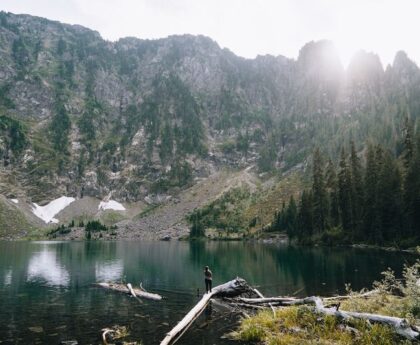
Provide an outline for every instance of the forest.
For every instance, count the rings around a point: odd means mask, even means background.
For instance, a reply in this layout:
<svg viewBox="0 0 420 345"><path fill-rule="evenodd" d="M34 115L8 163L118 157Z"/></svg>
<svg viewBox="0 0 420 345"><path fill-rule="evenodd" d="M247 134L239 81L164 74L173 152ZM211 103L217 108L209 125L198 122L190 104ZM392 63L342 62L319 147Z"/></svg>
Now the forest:
<svg viewBox="0 0 420 345"><path fill-rule="evenodd" d="M404 123L402 136L404 145L399 155L381 145L369 142L363 152L358 152L354 142L350 142L349 149L342 148L338 164L323 154L320 149L316 148L313 155L311 188L303 191L297 200L292 196L287 205L283 204L275 215L269 231L287 231L290 238L302 244L320 243L325 244L338 244L361 243L407 247L416 246L420 238L420 216L419 211L420 205L420 136L415 134L412 122L407 117Z"/></svg>

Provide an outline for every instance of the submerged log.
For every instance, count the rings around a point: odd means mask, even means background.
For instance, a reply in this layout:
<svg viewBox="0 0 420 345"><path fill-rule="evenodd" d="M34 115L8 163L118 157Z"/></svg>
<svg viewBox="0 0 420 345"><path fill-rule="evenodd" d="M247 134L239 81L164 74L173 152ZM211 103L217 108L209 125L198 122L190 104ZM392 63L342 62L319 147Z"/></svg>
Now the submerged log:
<svg viewBox="0 0 420 345"><path fill-rule="evenodd" d="M103 288L125 293L132 295L136 297L154 300L160 300L163 298L159 294L151 293L144 291L143 289L133 288L131 284L123 285L125 284L109 283L102 282L97 284L99 286Z"/></svg>
<svg viewBox="0 0 420 345"><path fill-rule="evenodd" d="M224 284L218 286L212 289L213 290L209 293L204 294L202 298L187 314L166 336L159 345L167 345L172 343L178 339L188 328L192 323L203 311L209 302L212 297L220 296L221 297L234 297L239 295L250 290L248 285L245 280L237 277L237 278Z"/></svg>

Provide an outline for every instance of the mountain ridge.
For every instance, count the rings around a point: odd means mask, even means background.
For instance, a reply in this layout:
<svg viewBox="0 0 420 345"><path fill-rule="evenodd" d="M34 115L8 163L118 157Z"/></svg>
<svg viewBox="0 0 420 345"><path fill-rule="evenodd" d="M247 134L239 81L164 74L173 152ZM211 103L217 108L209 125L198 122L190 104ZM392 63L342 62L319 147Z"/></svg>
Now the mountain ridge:
<svg viewBox="0 0 420 345"><path fill-rule="evenodd" d="M417 121L420 110L420 69L403 51L397 53L393 63L384 69L377 54L359 51L347 68L343 67L331 41L309 41L300 51L297 59L270 55L258 56L254 59L239 57L207 36L175 35L153 41L127 37L113 42L102 39L99 33L77 25L63 24L38 17L0 12L0 164L1 168L0 193L9 198L20 196L41 204L63 195L75 197L89 196L101 199L111 193L118 201L135 202L162 195L176 196L179 192L194 185L196 179L206 178L223 168L244 169L255 165L255 172L276 172L281 175L295 169L305 171L313 147L318 146L331 157L337 157L343 142L355 141L360 151L367 140L376 140L395 150L402 138L398 134L404 117L408 116Z"/></svg>

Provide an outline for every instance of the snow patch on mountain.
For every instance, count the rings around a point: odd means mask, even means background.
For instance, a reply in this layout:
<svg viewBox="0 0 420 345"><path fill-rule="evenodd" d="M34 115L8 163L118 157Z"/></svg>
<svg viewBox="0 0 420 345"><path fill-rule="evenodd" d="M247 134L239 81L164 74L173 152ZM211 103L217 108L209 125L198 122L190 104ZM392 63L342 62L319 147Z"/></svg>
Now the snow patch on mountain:
<svg viewBox="0 0 420 345"><path fill-rule="evenodd" d="M118 211L122 211L126 210L124 206L120 203L114 200L107 200L109 201L104 201L100 202L99 207L98 205L98 210L107 210L109 209Z"/></svg>
<svg viewBox="0 0 420 345"><path fill-rule="evenodd" d="M33 202L33 212L37 217L41 219L46 223L57 223L60 221L53 217L73 202L74 202L76 198L63 196L59 198L52 201L45 206L41 206Z"/></svg>

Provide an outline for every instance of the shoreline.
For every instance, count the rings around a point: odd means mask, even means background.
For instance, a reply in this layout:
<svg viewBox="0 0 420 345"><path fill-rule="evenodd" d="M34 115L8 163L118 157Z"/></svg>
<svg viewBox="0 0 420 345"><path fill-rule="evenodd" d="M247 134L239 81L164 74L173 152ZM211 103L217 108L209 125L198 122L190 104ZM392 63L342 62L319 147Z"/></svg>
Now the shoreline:
<svg viewBox="0 0 420 345"><path fill-rule="evenodd" d="M17 241L57 241L70 242L75 241L79 242L86 241L159 241L167 242L172 241L180 241L187 242L191 241L206 242L236 242L257 243L267 245L279 245L295 247L330 248L349 248L369 250L379 250L389 252L396 252L405 253L413 255L420 255L420 246L402 249L397 247L389 246L383 246L367 244L348 244L326 245L321 244L305 245L301 245L289 242L286 234L278 234L265 238L261 237L257 238L253 237L223 237L201 238L189 238L188 236L170 237L172 236L155 237L153 233L149 233L149 236L142 236L144 232L140 236L128 237L122 237L115 233L110 234L106 231L98 232L96 237L89 239L82 235L81 231L77 231L79 235L74 237L67 234L54 237L43 236L25 237L1 237L0 241L8 241L12 242Z"/></svg>

